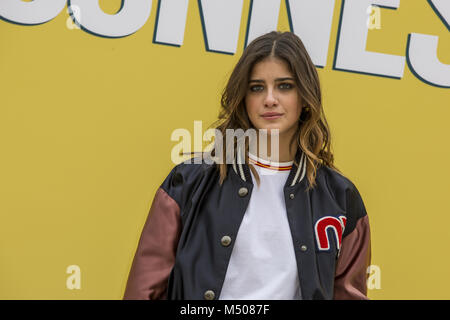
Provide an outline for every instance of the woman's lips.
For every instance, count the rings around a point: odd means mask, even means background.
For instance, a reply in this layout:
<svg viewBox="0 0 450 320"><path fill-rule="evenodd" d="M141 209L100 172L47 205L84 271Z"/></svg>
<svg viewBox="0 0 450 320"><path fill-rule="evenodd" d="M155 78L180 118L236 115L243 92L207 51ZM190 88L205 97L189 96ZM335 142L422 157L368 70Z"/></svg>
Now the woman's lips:
<svg viewBox="0 0 450 320"><path fill-rule="evenodd" d="M266 115L262 115L262 119L263 118L267 120L272 120L280 118L283 115L281 114L268 114Z"/></svg>

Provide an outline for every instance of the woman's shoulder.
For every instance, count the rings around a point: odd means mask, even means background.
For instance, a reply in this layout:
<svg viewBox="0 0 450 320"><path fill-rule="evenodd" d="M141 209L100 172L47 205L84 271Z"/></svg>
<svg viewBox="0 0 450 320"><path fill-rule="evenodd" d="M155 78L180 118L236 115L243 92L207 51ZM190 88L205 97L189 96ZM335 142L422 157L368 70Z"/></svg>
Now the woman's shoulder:
<svg viewBox="0 0 450 320"><path fill-rule="evenodd" d="M205 173L209 170L213 168L213 164L210 164L200 157L195 157L188 160L182 162L173 166L169 173L163 182L161 187L167 191L183 185L185 186L194 184L205 175Z"/></svg>
<svg viewBox="0 0 450 320"><path fill-rule="evenodd" d="M214 168L213 164L210 164L203 160L196 157L173 166L171 170L160 186L164 191L182 207L185 202L188 201L206 175L210 174Z"/></svg>
<svg viewBox="0 0 450 320"><path fill-rule="evenodd" d="M334 189L341 189L345 190L349 189L354 190L358 190L352 180L340 172L335 169L325 165L321 165L318 170L317 177L319 179L324 179L328 186Z"/></svg>
<svg viewBox="0 0 450 320"><path fill-rule="evenodd" d="M200 156L197 156L185 161L175 165L171 171L171 174L179 175L187 182L195 181L200 177L204 175L207 171L212 169L215 167L215 163L210 163Z"/></svg>
<svg viewBox="0 0 450 320"><path fill-rule="evenodd" d="M367 215L367 214L364 202L358 189L352 181L341 173L330 167L322 165L318 171L317 177L319 186L327 189L329 193L340 208L343 208L346 213L347 218L349 222L349 231L353 228L357 220Z"/></svg>

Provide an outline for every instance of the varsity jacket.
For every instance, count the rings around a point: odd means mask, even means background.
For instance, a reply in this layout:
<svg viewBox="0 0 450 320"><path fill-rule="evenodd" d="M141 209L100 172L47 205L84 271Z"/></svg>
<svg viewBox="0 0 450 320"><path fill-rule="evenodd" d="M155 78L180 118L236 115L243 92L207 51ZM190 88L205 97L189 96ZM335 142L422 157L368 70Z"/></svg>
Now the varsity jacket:
<svg viewBox="0 0 450 320"><path fill-rule="evenodd" d="M219 173L214 163L210 164L203 160L199 163L181 163L175 166L156 192L135 253L123 299L213 300L219 298L236 237L254 187L249 165L235 159L228 167L227 178L219 185ZM366 283L371 257L369 221L364 204L356 187L350 180L323 164L318 168L315 187L307 191L306 158L300 149L295 156L298 164L293 164L283 189L287 215L297 264L302 299L368 299Z"/></svg>

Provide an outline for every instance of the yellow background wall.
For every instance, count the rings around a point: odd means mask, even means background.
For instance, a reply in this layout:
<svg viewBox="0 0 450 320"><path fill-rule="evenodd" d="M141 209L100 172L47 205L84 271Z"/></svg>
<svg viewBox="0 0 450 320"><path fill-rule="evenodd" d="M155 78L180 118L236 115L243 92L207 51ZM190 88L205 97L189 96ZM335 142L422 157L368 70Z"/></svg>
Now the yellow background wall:
<svg viewBox="0 0 450 320"><path fill-rule="evenodd" d="M190 1L184 43L180 48L152 43L157 4L153 1L151 15L145 26L132 35L124 38L108 39L66 27L69 16L66 9L48 23L32 26L17 25L0 20L0 180L0 299L121 299L141 230L157 188L174 165L171 161L171 149L178 143L170 140L171 133L178 128L185 128L193 132L194 120L202 120L204 131L218 116L220 92L244 48L249 0L244 5L238 49L235 55L206 52L197 1ZM370 219L372 235L372 263L381 269L381 288L368 291L370 299L450 299L449 280L445 273L450 269L449 246L450 203L448 199L450 175L450 151L448 147L450 107L448 89L428 85L414 76L406 64L402 80L332 70L341 2L336 1L327 65L318 71L322 82L325 110L332 132L337 166L355 183L363 197ZM399 10L382 10L382 28L369 31L367 50L405 56L408 33L417 32L440 36L438 56L442 63L450 64L450 39L448 30L426 1L402 1ZM81 289L68 290L66 267L77 264L81 271ZM104 11L113 14L120 8L120 0L101 0ZM285 2L281 2L279 30L289 31Z"/></svg>

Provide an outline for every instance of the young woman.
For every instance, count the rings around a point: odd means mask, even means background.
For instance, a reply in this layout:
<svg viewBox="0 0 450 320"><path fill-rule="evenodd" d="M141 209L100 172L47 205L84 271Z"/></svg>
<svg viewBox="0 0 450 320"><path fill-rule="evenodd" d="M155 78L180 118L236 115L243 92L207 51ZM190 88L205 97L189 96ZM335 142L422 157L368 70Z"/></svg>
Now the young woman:
<svg viewBox="0 0 450 320"><path fill-rule="evenodd" d="M141 235L123 299L367 299L366 278L371 255L369 222L361 196L352 182L341 174L333 164L333 155L330 149L330 134L323 110L318 74L301 40L294 33L274 31L259 37L249 44L236 66L222 95L218 131L223 137L222 143L216 143L211 156L225 155L222 162L196 161L175 166L157 191ZM264 135L257 135L257 141L238 144L225 133L230 129L255 130ZM266 136L270 141L266 146L261 141ZM278 146L278 152L273 152L273 146Z"/></svg>

